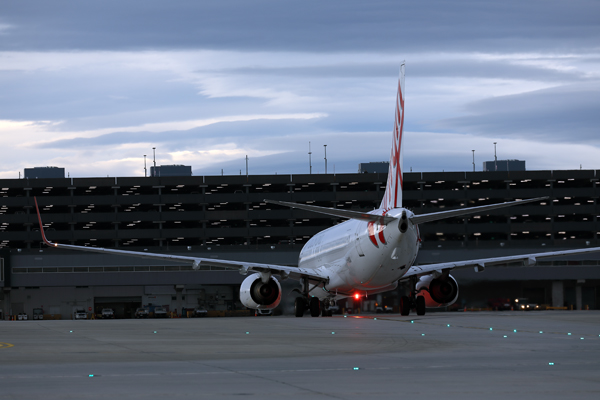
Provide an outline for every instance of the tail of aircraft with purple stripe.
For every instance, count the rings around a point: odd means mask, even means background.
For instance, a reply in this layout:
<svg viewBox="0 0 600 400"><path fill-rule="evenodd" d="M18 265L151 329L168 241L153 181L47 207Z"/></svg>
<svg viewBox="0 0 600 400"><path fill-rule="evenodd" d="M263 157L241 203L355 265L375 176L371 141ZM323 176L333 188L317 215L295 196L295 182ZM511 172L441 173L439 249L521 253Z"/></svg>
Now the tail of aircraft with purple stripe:
<svg viewBox="0 0 600 400"><path fill-rule="evenodd" d="M403 160L402 144L403 136L404 108L405 84L404 86L405 64L401 64L395 111L395 121L393 131L393 137L386 190L380 208L387 209L402 207L403 170L402 172Z"/></svg>

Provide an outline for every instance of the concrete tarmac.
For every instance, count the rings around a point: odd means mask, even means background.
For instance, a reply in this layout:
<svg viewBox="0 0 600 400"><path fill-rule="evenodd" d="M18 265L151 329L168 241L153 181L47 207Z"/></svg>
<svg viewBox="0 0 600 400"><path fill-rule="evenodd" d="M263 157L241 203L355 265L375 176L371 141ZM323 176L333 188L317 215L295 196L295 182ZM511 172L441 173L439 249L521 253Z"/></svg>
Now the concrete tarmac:
<svg viewBox="0 0 600 400"><path fill-rule="evenodd" d="M431 313L425 316L371 315L324 318L264 317L146 320L29 321L0 321L0 399L11 399L345 399L441 398L445 399L600 399L600 311L540 311L536 312L461 312Z"/></svg>

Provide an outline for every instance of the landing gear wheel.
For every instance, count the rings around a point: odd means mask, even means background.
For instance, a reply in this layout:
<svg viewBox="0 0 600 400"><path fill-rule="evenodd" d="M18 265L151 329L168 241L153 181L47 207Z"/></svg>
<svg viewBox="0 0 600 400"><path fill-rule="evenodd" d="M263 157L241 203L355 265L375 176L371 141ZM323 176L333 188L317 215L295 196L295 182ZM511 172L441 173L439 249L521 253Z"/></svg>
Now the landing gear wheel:
<svg viewBox="0 0 600 400"><path fill-rule="evenodd" d="M320 300L315 297L311 297L309 303L310 313L312 317L318 317L321 313Z"/></svg>
<svg viewBox="0 0 600 400"><path fill-rule="evenodd" d="M400 299L400 315L405 316L409 315L411 306L410 299L406 296L402 296Z"/></svg>
<svg viewBox="0 0 600 400"><path fill-rule="evenodd" d="M305 307L305 299L302 297L297 297L295 300L295 316L297 317L301 317L304 315Z"/></svg>
<svg viewBox="0 0 600 400"><path fill-rule="evenodd" d="M419 316L425 315L426 310L425 305L425 298L422 296L418 296L416 299L416 311Z"/></svg>

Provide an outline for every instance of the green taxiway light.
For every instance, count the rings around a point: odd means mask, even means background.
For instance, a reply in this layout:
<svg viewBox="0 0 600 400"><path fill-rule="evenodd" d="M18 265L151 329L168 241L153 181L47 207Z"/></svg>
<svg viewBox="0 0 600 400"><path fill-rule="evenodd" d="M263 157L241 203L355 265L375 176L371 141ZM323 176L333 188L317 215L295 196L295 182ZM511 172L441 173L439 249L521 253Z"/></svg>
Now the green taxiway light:
<svg viewBox="0 0 600 400"><path fill-rule="evenodd" d="M93 374L89 374L88 377L94 377L94 375Z"/></svg>
<svg viewBox="0 0 600 400"><path fill-rule="evenodd" d="M504 338L507 338L507 335L504 335Z"/></svg>
<svg viewBox="0 0 600 400"><path fill-rule="evenodd" d="M539 331L540 334L544 333L542 332L544 331Z"/></svg>
<svg viewBox="0 0 600 400"><path fill-rule="evenodd" d="M512 331L515 333L517 333L517 330L515 329Z"/></svg>
<svg viewBox="0 0 600 400"><path fill-rule="evenodd" d="M584 337L579 338L582 340L584 340Z"/></svg>
<svg viewBox="0 0 600 400"><path fill-rule="evenodd" d="M554 364L555 363L551 362L547 364L550 366L554 366Z"/></svg>
<svg viewBox="0 0 600 400"><path fill-rule="evenodd" d="M156 331L152 332L155 334L158 332Z"/></svg>
<svg viewBox="0 0 600 400"><path fill-rule="evenodd" d="M420 335L425 336L425 334L423 333Z"/></svg>
<svg viewBox="0 0 600 400"><path fill-rule="evenodd" d="M488 329L491 331L494 329L491 327Z"/></svg>
<svg viewBox="0 0 600 400"><path fill-rule="evenodd" d="M447 327L450 327L450 324L447 324Z"/></svg>
<svg viewBox="0 0 600 400"><path fill-rule="evenodd" d="M331 334L335 334L335 332L331 332Z"/></svg>
<svg viewBox="0 0 600 400"><path fill-rule="evenodd" d="M377 320L377 318L374 318L374 320Z"/></svg>
<svg viewBox="0 0 600 400"><path fill-rule="evenodd" d="M72 331L71 329L70 333L74 332Z"/></svg>
<svg viewBox="0 0 600 400"><path fill-rule="evenodd" d="M569 336L571 336L571 333L568 333Z"/></svg>
<svg viewBox="0 0 600 400"><path fill-rule="evenodd" d="M414 320L409 321L412 323L414 323Z"/></svg>
<svg viewBox="0 0 600 400"><path fill-rule="evenodd" d="M250 332L246 332L247 336L249 333Z"/></svg>
<svg viewBox="0 0 600 400"><path fill-rule="evenodd" d="M359 370L359 367L354 367L353 370Z"/></svg>

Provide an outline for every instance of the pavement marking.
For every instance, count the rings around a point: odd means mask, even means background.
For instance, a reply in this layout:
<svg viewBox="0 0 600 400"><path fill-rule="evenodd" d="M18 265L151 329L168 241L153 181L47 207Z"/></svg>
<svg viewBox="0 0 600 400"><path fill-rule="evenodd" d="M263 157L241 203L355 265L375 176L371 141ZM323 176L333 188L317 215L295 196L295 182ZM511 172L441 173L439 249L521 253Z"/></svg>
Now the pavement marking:
<svg viewBox="0 0 600 400"><path fill-rule="evenodd" d="M13 344L2 342L0 342L0 349L9 348L14 346Z"/></svg>

